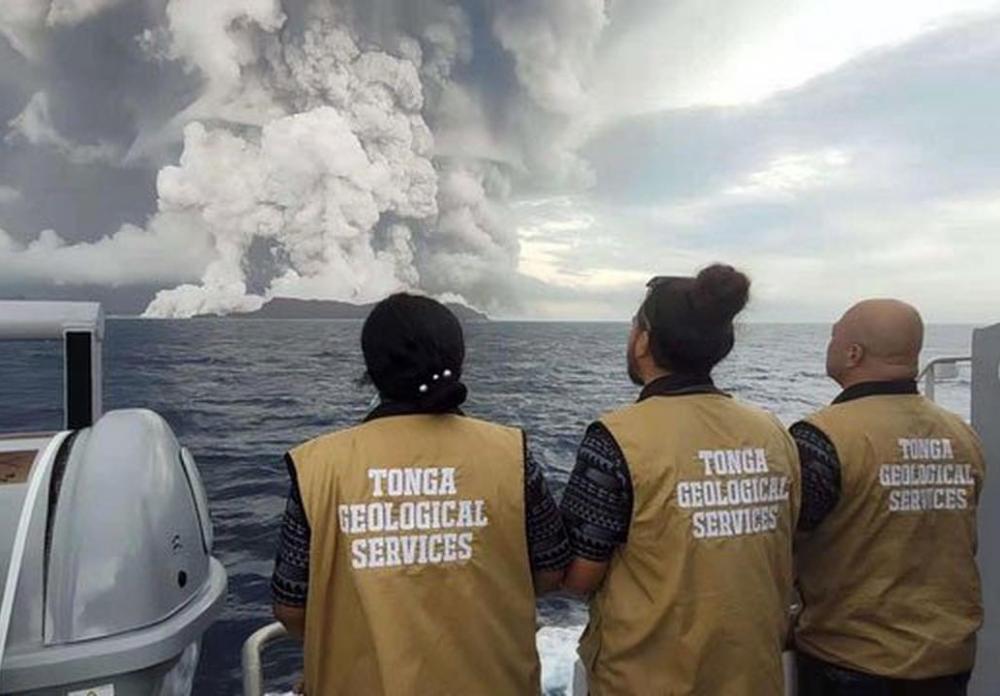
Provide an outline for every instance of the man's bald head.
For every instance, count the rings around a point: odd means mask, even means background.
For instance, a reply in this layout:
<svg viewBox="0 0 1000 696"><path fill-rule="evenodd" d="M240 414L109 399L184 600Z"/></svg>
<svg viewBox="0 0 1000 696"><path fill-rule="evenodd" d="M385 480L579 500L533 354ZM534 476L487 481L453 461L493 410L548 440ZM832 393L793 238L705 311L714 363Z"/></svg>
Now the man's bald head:
<svg viewBox="0 0 1000 696"><path fill-rule="evenodd" d="M845 387L865 381L881 381L916 378L919 367L919 355L922 349L924 328L919 312L909 304L893 299L871 299L860 302L849 309L834 326L827 354L827 374Z"/></svg>

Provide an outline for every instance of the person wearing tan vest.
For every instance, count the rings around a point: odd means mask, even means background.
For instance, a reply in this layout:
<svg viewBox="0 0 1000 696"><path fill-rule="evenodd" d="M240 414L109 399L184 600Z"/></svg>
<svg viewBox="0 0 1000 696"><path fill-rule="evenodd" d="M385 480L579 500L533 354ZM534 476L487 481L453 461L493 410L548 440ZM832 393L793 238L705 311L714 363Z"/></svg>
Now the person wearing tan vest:
<svg viewBox="0 0 1000 696"><path fill-rule="evenodd" d="M955 696L965 694L975 655L975 637L983 619L976 559L976 508L984 477L984 457L978 437L963 420L920 395L915 382L923 339L923 323L916 309L896 300L869 300L855 305L834 325L827 353L827 373L844 389L832 404L791 427L802 460L803 506L796 549L798 582L803 608L795 630L799 675L799 693L803 696Z"/></svg>
<svg viewBox="0 0 1000 696"><path fill-rule="evenodd" d="M575 556L563 584L570 592L590 596L590 620L579 647L591 695L782 696L784 687L782 657L792 597L792 539L799 501L799 468L794 443L778 420L761 409L741 403L713 385L711 370L734 348L734 318L748 302L749 279L729 266L713 265L691 278L655 278L633 322L627 350L629 377L643 389L637 403L604 416L587 431L561 505Z"/></svg>
<svg viewBox="0 0 1000 696"><path fill-rule="evenodd" d="M539 693L540 668L535 643L535 594L557 587L569 558L569 546L559 513L521 431L464 416L459 409L468 394L461 380L465 350L461 324L447 308L432 299L399 293L376 305L363 326L362 345L368 376L381 395L381 404L359 425L320 436L292 449L286 459L293 480L272 583L276 617L304 642L305 666L304 691L310 696L383 696L480 695L517 696Z"/></svg>

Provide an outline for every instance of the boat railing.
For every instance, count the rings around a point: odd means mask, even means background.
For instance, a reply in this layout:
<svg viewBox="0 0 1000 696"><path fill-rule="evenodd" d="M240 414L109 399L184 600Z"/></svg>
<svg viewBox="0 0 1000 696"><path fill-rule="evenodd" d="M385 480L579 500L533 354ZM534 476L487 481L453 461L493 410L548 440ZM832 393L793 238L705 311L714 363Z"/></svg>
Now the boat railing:
<svg viewBox="0 0 1000 696"><path fill-rule="evenodd" d="M264 696L264 678L262 662L263 651L271 644L289 637L287 630L281 623L275 622L260 629L251 635L244 644L242 652L243 686L243 696Z"/></svg>
<svg viewBox="0 0 1000 696"><path fill-rule="evenodd" d="M959 376L959 365L972 363L972 358L968 356L959 357L942 357L931 360L918 375L917 382L924 381L925 385L924 392L927 398L934 402L937 382L955 379Z"/></svg>

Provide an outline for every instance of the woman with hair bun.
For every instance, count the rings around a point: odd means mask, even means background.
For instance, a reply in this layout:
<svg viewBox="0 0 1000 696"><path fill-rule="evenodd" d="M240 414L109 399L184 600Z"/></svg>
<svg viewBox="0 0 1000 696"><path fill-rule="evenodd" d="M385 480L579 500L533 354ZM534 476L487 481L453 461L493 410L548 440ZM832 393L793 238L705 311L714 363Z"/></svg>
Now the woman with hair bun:
<svg viewBox="0 0 1000 696"><path fill-rule="evenodd" d="M293 483L286 512L272 584L276 615L294 636L304 639L306 693L311 695L538 694L540 670L535 644L535 594L557 588L569 559L569 546L559 513L521 431L467 417L459 410L468 393L462 380L465 350L462 326L450 310L430 298L398 293L377 304L364 324L361 341L368 377L377 389L382 401L358 426L320 436L292 450L285 458Z"/></svg>
<svg viewBox="0 0 1000 696"><path fill-rule="evenodd" d="M642 389L638 402L602 417L588 428L561 505L574 556L563 583L567 590L590 597L590 621L579 645L592 696L651 694L726 696L779 696L784 693L782 659L792 587L792 536L798 514L800 489L796 447L779 421L765 411L739 402L715 386L711 371L734 348L734 319L748 303L750 280L731 266L715 264L693 277L655 277L634 319L627 345L628 376Z"/></svg>

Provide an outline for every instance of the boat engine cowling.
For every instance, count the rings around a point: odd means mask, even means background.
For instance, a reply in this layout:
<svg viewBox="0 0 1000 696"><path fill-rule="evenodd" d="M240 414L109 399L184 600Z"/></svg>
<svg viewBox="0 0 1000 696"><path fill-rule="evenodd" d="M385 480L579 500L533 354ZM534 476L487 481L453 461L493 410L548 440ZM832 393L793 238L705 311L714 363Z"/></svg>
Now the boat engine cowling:
<svg viewBox="0 0 1000 696"><path fill-rule="evenodd" d="M55 493L48 562L46 612L46 640L61 643L105 637L162 622L189 602L209 578L209 521L206 517L203 488L197 473L164 420L149 410L112 411L75 437L63 472Z"/></svg>
<svg viewBox="0 0 1000 696"><path fill-rule="evenodd" d="M212 533L205 492L194 461L177 440L167 423L155 412L137 409L107 412L92 426L63 435L58 447L39 448L31 477L42 475L31 517L0 675L0 692L7 694L97 693L170 695L189 693L201 636L217 615L225 597L226 577L220 563L211 557Z"/></svg>

